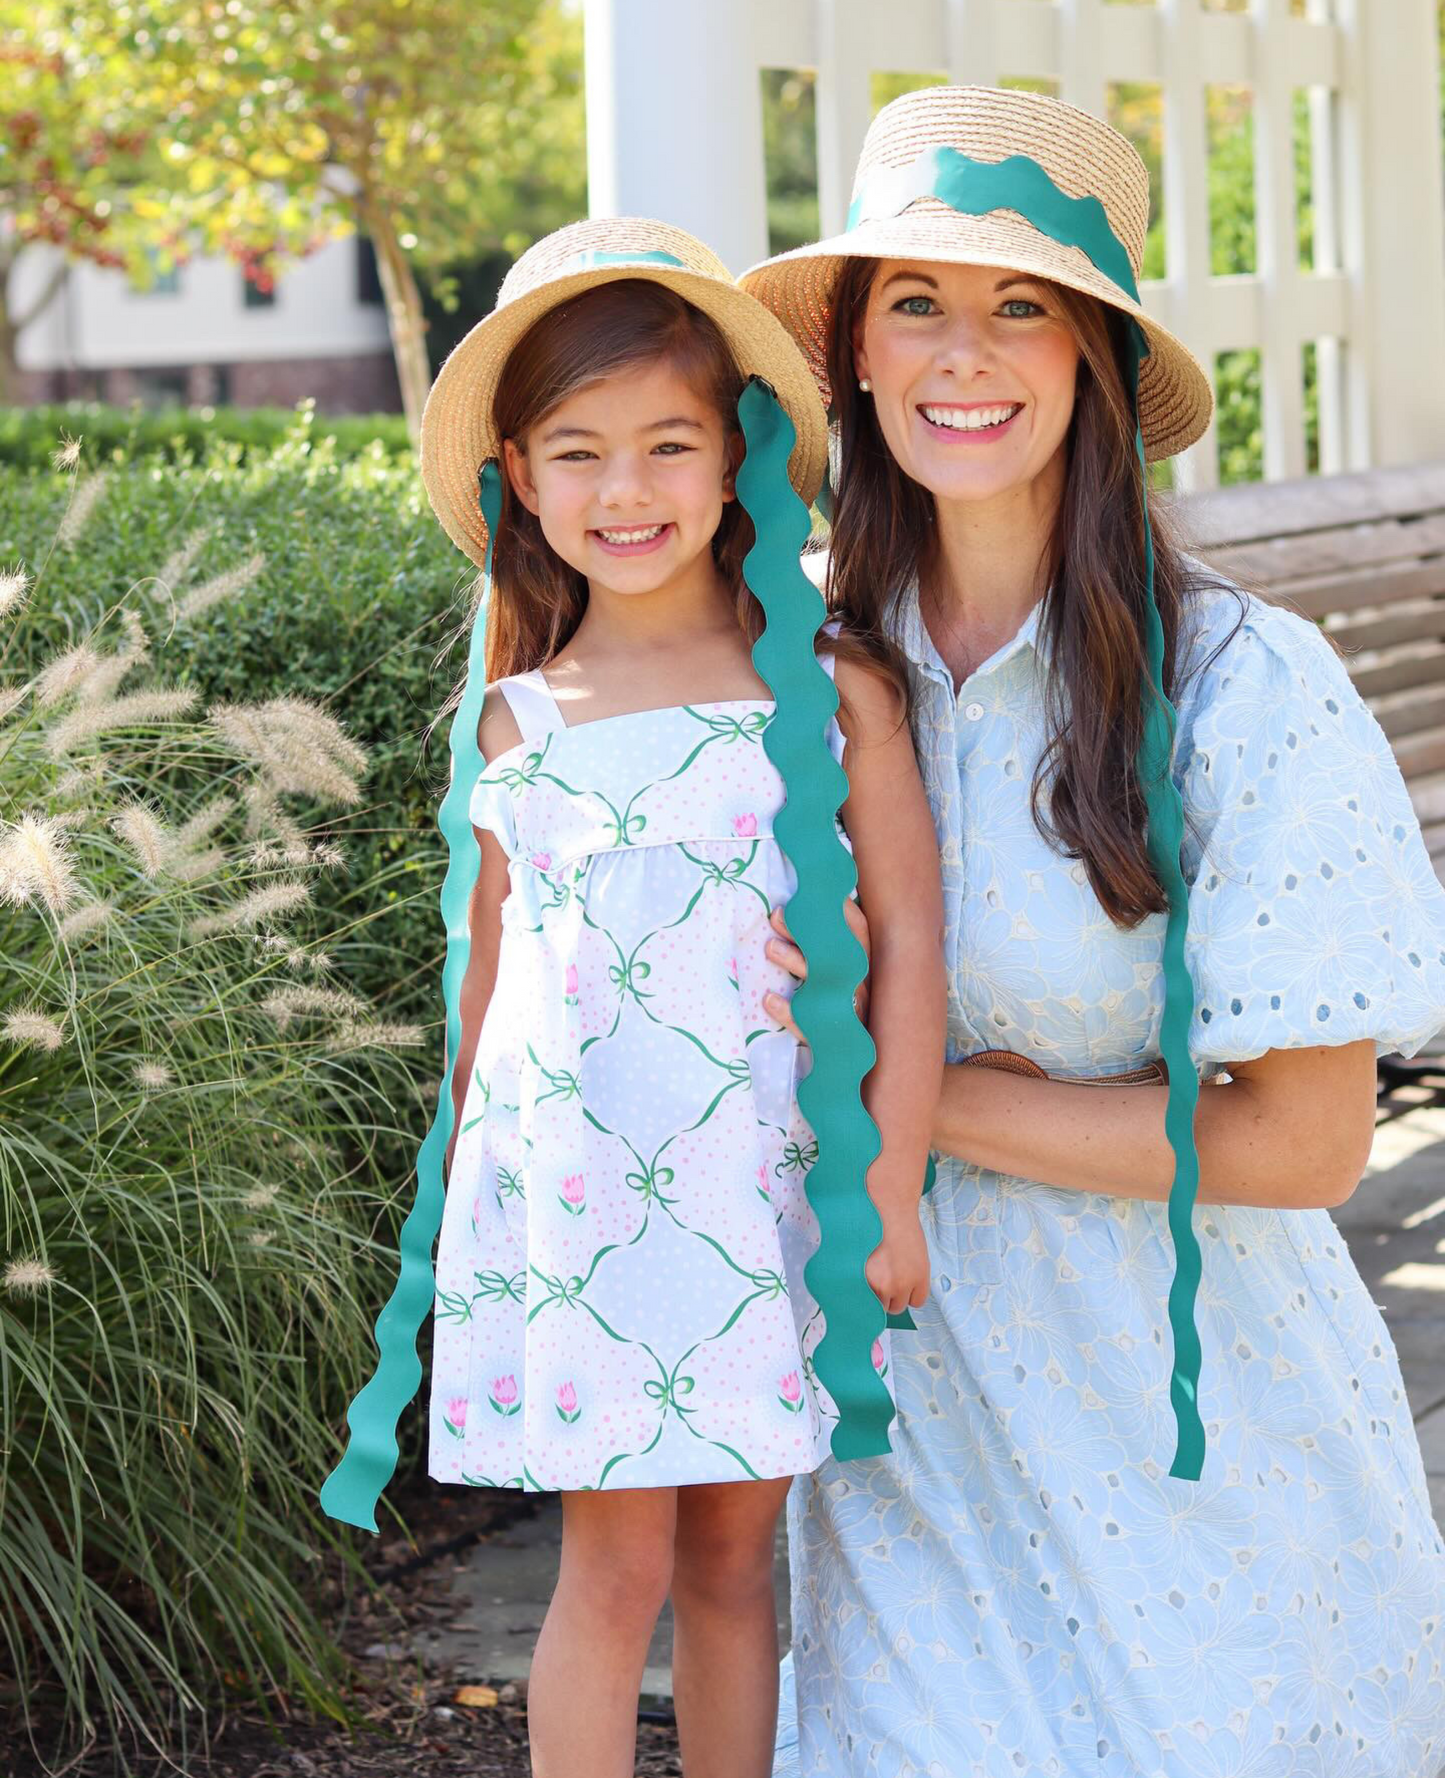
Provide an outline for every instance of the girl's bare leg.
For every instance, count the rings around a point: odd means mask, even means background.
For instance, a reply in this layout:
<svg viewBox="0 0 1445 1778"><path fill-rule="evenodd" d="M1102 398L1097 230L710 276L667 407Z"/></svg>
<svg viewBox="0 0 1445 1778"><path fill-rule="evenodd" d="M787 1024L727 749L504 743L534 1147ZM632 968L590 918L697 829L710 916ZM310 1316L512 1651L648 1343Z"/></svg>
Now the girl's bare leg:
<svg viewBox="0 0 1445 1778"><path fill-rule="evenodd" d="M637 1703L648 1645L671 1581L678 1489L657 1488L563 1493L564 1529L559 1578L536 1645L527 1693L533 1778L633 1778Z"/></svg>
<svg viewBox="0 0 1445 1778"><path fill-rule="evenodd" d="M766 1481L695 1485L677 1488L677 1523L672 1595L675 1619L673 1682L683 1764L688 1778L770 1778L776 1725L779 1660L773 1582L773 1559L776 1524L791 1478Z"/></svg>

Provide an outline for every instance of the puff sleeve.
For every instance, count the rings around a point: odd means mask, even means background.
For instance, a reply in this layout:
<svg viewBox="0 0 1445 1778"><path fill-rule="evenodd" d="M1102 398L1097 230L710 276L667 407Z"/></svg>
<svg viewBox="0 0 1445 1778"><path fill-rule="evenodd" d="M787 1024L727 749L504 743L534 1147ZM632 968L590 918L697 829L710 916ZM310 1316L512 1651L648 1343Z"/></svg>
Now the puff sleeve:
<svg viewBox="0 0 1445 1778"><path fill-rule="evenodd" d="M515 859L518 849L515 802L506 780L507 755L502 755L477 778L470 797L469 810L471 820L475 826L492 834L499 842L510 859Z"/></svg>
<svg viewBox="0 0 1445 1778"><path fill-rule="evenodd" d="M1180 691L1176 764L1187 814L1183 867L1190 887L1188 959L1196 990L1190 1050L1205 1064L1250 1060L1270 1050L1373 1039L1378 1053L1412 1055L1445 1025L1445 900L1389 744L1330 643L1314 624L1295 614L1246 596L1244 620L1232 637L1222 607L1238 618L1239 598L1216 594L1197 658L1207 660ZM1230 638L1209 658L1220 634Z"/></svg>

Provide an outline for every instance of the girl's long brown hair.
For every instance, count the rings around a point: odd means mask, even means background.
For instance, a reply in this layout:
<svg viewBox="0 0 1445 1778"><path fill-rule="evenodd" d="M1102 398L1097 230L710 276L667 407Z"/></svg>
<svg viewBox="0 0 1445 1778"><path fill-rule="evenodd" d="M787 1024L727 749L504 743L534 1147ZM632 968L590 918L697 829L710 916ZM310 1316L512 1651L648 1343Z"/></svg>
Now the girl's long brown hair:
<svg viewBox="0 0 1445 1778"><path fill-rule="evenodd" d="M508 356L492 403L495 435L523 444L530 432L562 403L585 388L634 368L670 363L721 416L735 450L742 456L736 406L746 383L723 334L710 317L669 288L651 280L625 279L603 283L545 313L524 335ZM516 497L504 472L501 513L493 550L493 576L486 631L486 669L489 682L546 666L574 635L587 606L587 579L553 552L537 519ZM711 548L720 573L736 591L739 624L751 642L764 631L763 609L743 581L743 562L755 539L752 523L739 500L726 503ZM819 647L881 672L906 699L907 674L896 648L873 626L856 635L846 625L835 641L820 636ZM485 591L481 574L473 584L466 624L447 641L446 650L468 634ZM458 685L428 728L428 735L461 700Z"/></svg>
<svg viewBox="0 0 1445 1778"><path fill-rule="evenodd" d="M1121 366L1127 318L1093 298L1050 283L1059 312L1081 349L1075 407L1067 440L1066 486L1042 565L1050 587L1040 614L1040 634L1052 664L1045 678L1046 739L1031 789L1038 831L1064 856L1082 862L1099 901L1115 923L1128 928L1169 905L1145 847L1146 808L1135 765L1149 692L1144 623L1147 596L1144 545L1145 491L1137 462L1134 418ZM851 341L861 322L878 261L850 258L835 293L828 363L843 466L834 497L828 588L830 604L861 634L891 627L902 599L937 565L934 497L899 468L883 438L872 401L858 392ZM1177 691L1179 646L1186 603L1198 585L1151 501L1156 599L1165 636L1163 687L1172 701Z"/></svg>

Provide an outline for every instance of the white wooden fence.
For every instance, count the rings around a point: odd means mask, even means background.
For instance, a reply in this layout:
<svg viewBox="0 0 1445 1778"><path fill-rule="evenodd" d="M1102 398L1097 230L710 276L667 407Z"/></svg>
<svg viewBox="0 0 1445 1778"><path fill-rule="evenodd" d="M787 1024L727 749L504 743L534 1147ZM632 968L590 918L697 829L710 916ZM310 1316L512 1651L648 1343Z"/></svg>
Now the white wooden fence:
<svg viewBox="0 0 1445 1778"><path fill-rule="evenodd" d="M585 0L589 175L592 214L653 214L698 232L738 271L767 253L760 70L770 68L816 69L819 200L823 233L843 227L855 158L870 118L873 71L940 71L959 83L1048 78L1066 100L1106 116L1111 82L1158 83L1162 93L1166 278L1144 285L1144 302L1211 366L1218 352L1257 348L1261 356L1265 476L1278 479L1306 472L1302 353L1314 343L1319 383L1319 468L1330 471L1445 457L1445 221L1435 0L1081 0ZM1251 275L1211 276L1205 90L1232 85L1252 89L1257 264ZM1314 229L1313 266L1299 267L1291 114L1296 90L1309 93ZM1178 466L1182 486L1207 489L1219 479L1212 432Z"/></svg>

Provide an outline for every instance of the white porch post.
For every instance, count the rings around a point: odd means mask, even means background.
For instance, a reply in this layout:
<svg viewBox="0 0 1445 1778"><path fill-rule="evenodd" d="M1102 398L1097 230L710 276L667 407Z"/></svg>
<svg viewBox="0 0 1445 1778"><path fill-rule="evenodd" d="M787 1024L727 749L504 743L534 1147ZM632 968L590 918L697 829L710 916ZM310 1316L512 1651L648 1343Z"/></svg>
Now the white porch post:
<svg viewBox="0 0 1445 1778"><path fill-rule="evenodd" d="M765 256L768 248L759 61L753 25L754 0L706 3L702 0L584 0L589 212L594 216L643 214L683 227L709 243L736 274Z"/></svg>
<svg viewBox="0 0 1445 1778"><path fill-rule="evenodd" d="M1344 267L1350 285L1347 466L1354 469L1445 457L1445 200L1442 171L1435 0L1339 0L1338 17L1346 39L1340 100Z"/></svg>

